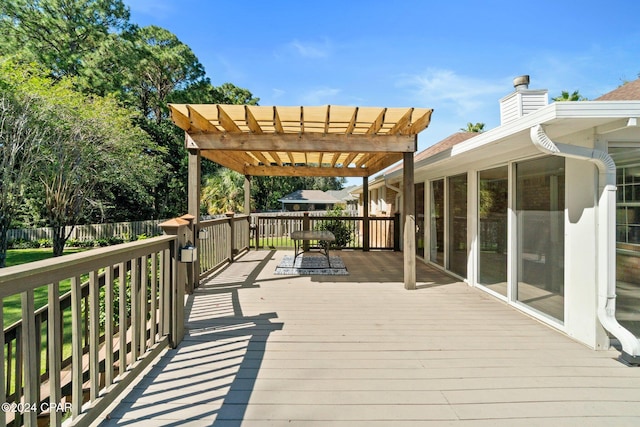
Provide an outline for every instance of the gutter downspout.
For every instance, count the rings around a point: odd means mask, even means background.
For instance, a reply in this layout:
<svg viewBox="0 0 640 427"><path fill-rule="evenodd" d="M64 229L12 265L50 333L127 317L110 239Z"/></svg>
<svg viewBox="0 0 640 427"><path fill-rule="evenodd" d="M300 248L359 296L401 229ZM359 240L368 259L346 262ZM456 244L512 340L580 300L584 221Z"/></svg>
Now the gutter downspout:
<svg viewBox="0 0 640 427"><path fill-rule="evenodd" d="M598 202L598 217L597 228L598 248L597 257L598 275L597 279L598 293L598 318L602 326L618 340L622 347L621 359L629 364L640 365L640 340L631 332L619 324L615 316L616 288L616 251L615 228L616 196L616 165L612 158L604 151L553 142L549 138L540 124L530 128L530 136L533 143L540 151L552 155L589 161L595 164L599 171L600 198Z"/></svg>

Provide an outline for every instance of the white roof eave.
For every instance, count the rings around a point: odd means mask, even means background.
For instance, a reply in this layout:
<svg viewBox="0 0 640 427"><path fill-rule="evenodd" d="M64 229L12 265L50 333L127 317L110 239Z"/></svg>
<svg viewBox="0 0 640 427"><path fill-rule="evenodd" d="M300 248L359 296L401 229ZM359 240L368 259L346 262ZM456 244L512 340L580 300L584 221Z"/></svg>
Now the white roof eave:
<svg viewBox="0 0 640 427"><path fill-rule="evenodd" d="M555 102L539 109L529 114L480 134L456 145L449 149L419 161L414 166L415 170L425 166L434 164L441 161L503 141L524 132L528 132L535 125L549 125L562 120L579 119L580 128L575 128L575 132L601 125L603 121L612 121L629 118L640 117L640 101L577 101L575 102ZM402 175L402 168L385 175L387 180Z"/></svg>

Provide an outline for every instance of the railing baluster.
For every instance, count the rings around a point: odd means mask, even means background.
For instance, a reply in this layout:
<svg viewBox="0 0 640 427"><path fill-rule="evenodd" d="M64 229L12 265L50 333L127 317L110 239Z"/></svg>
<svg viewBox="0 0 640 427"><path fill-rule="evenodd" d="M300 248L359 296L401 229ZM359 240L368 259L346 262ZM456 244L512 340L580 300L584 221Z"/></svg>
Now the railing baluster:
<svg viewBox="0 0 640 427"><path fill-rule="evenodd" d="M127 272L126 267L126 263L123 262L119 264L119 374L120 378L126 372L127 346L127 341L126 337L127 333L127 326L128 320L126 299L127 301L126 282Z"/></svg>
<svg viewBox="0 0 640 427"><path fill-rule="evenodd" d="M14 375L15 379L14 388L14 401L19 402L21 397L23 382L23 342L22 338L23 334L23 323L16 330L15 353L14 360L15 364L14 369ZM15 425L22 425L22 414L19 412L15 412Z"/></svg>
<svg viewBox="0 0 640 427"><path fill-rule="evenodd" d="M160 315L161 331L161 335L168 335L170 331L170 319L169 315L171 296L170 294L171 290L170 284L171 280L171 253L170 249L165 249L162 253L162 269L161 292L160 292L162 300L160 305L161 311Z"/></svg>
<svg viewBox="0 0 640 427"><path fill-rule="evenodd" d="M148 292L147 288L148 284L148 259L146 255L141 258L141 269L140 292L140 315L141 319L140 324L140 355L144 354L146 352L147 336L147 328Z"/></svg>
<svg viewBox="0 0 640 427"><path fill-rule="evenodd" d="M157 253L151 253L151 298L150 317L151 315L150 324L150 346L152 346L156 343L157 323L157 300L158 296L157 291L158 269L158 260Z"/></svg>
<svg viewBox="0 0 640 427"><path fill-rule="evenodd" d="M99 335L100 330L99 313L99 294L98 271L91 271L89 278L89 336L89 357L90 401L94 402L98 395L99 387Z"/></svg>
<svg viewBox="0 0 640 427"><path fill-rule="evenodd" d="M6 343L7 347L6 374L6 380L4 384L5 395L7 396L11 395L11 384L13 371L12 373L13 348L12 341ZM4 333L3 335L3 341L4 339Z"/></svg>
<svg viewBox="0 0 640 427"><path fill-rule="evenodd" d="M83 330L81 316L82 316L81 307L82 303L81 290L81 280L79 276L76 276L71 279L71 300L72 322L72 418L74 419L80 415L83 401L83 365L82 361L83 355L82 334Z"/></svg>
<svg viewBox="0 0 640 427"><path fill-rule="evenodd" d="M22 336L24 352L23 353L25 374L24 395L24 402L29 405L34 405L38 406L37 398L39 385L39 376L37 358L38 357L37 350L35 321L34 314L35 310L34 297L34 291L32 289L21 293L22 314L23 334ZM27 410L24 416L24 422L25 426L37 426L37 411ZM32 374L37 372L37 376Z"/></svg>
<svg viewBox="0 0 640 427"><path fill-rule="evenodd" d="M42 320L40 315L34 315L35 346L36 350L35 364L36 364L34 372L38 372L38 385L36 388L35 403L40 402L40 375L42 372L41 360L42 338ZM35 300L34 302L34 314L35 312Z"/></svg>
<svg viewBox="0 0 640 427"><path fill-rule="evenodd" d="M61 338L61 329L62 331L61 319L59 282L55 282L48 286L48 319L47 323L48 329L48 353L49 375L49 402L57 404L61 402L61 351L62 347ZM62 414L60 411L50 410L50 426L60 426L62 421Z"/></svg>
<svg viewBox="0 0 640 427"><path fill-rule="evenodd" d="M105 349L105 387L109 387L113 382L114 371L113 362L114 364L113 356L114 314L113 301L114 269L112 265L105 267L104 277L105 285L105 339L104 343Z"/></svg>
<svg viewBox="0 0 640 427"><path fill-rule="evenodd" d="M130 302L131 310L131 363L135 363L138 357L139 343L139 325L140 321L139 306L139 294L140 296L139 287L140 280L139 258L131 259L131 279L130 283L131 303Z"/></svg>

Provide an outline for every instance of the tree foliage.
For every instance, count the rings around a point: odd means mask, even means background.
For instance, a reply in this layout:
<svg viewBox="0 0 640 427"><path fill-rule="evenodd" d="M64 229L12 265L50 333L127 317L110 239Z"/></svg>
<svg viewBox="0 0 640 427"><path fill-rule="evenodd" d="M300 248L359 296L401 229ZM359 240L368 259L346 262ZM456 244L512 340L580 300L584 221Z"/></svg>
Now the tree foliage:
<svg viewBox="0 0 640 427"><path fill-rule="evenodd" d="M155 26L149 26L140 29L135 36L136 44L139 55L139 61L135 69L131 90L136 94L138 107L144 117L153 117L158 124L166 114L166 103L169 96L174 91L187 89L190 85L199 83L205 76L204 68L190 48L179 40L175 35L165 29Z"/></svg>
<svg viewBox="0 0 640 427"><path fill-rule="evenodd" d="M51 71L55 77L72 76L80 76L85 72L87 64L92 63L91 59L116 37L132 31L134 27L129 22L130 12L121 0L4 0L0 4L0 31L3 35L2 46L6 52L13 52L25 59L42 65Z"/></svg>
<svg viewBox="0 0 640 427"><path fill-rule="evenodd" d="M5 266L7 243L7 233L24 198L25 188L36 161L39 148L48 131L42 124L36 104L36 100L28 96L18 97L0 81L0 268Z"/></svg>
<svg viewBox="0 0 640 427"><path fill-rule="evenodd" d="M460 128L461 131L468 132L481 133L484 131L485 123L478 122L474 124L470 122L468 122L466 128Z"/></svg>
<svg viewBox="0 0 640 427"><path fill-rule="evenodd" d="M201 201L203 209L207 214L211 215L222 214L226 212L242 212L244 208L244 177L239 173L227 168L219 168L215 174L207 178L202 189Z"/></svg>
<svg viewBox="0 0 640 427"><path fill-rule="evenodd" d="M64 227L85 222L94 212L100 212L102 217L107 206L99 196L112 187L124 192L142 191L141 187L154 186L159 179L162 166L149 153L160 150L158 146L140 129L132 125L131 112L119 106L113 98L96 96L88 97L74 89L72 80L63 77L57 81L42 75L41 69L16 67L7 61L0 70L0 80L5 88L19 98L29 98L37 100L38 123L45 131L38 147L38 155L29 173L29 184L26 188L25 195L31 224L51 226L54 232L54 254L61 254L65 239Z"/></svg>
<svg viewBox="0 0 640 427"><path fill-rule="evenodd" d="M567 91L562 91L560 95L553 98L552 99L552 100L557 102L578 101L584 101L589 100L580 94L578 90L575 91L571 93Z"/></svg>

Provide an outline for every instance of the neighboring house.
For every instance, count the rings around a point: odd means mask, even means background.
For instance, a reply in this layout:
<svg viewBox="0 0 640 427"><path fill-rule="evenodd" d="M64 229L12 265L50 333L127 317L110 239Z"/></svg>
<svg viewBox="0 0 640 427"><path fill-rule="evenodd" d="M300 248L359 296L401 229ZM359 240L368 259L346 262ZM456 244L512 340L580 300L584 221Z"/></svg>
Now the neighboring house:
<svg viewBox="0 0 640 427"><path fill-rule="evenodd" d="M358 208L358 203L359 197L350 193L359 187L357 186L352 186L339 190L328 190L326 193L338 200L344 205L347 212L353 213L357 212Z"/></svg>
<svg viewBox="0 0 640 427"><path fill-rule="evenodd" d="M294 212L301 211L330 210L337 204L341 203L341 200L326 192L319 190L299 190L285 196L279 200L282 204L282 211L292 211Z"/></svg>
<svg viewBox="0 0 640 427"><path fill-rule="evenodd" d="M514 80L515 91L500 100L501 125L480 134L457 133L415 156L415 181L417 236L416 250L418 256L497 298L595 349L608 349L611 339L621 345L624 359L631 363L640 363L640 190L640 79L629 83L593 101L548 103L547 90L528 90L528 77ZM369 182L369 198L377 208L401 207L402 170L400 165Z"/></svg>

